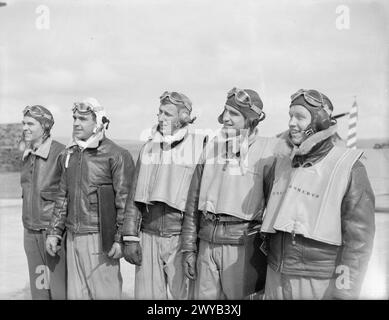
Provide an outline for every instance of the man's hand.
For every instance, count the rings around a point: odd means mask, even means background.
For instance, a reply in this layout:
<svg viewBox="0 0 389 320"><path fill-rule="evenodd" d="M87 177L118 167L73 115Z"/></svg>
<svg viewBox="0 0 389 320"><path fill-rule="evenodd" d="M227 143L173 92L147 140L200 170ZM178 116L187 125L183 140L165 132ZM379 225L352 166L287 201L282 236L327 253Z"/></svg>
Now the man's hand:
<svg viewBox="0 0 389 320"><path fill-rule="evenodd" d="M58 237L50 235L48 235L46 239L46 250L50 255L54 257L56 254L61 248L62 247L58 245L59 239Z"/></svg>
<svg viewBox="0 0 389 320"><path fill-rule="evenodd" d="M196 266L197 256L196 252L184 252L183 255L183 264L184 272L187 277L192 280L195 280L197 276L196 273Z"/></svg>
<svg viewBox="0 0 389 320"><path fill-rule="evenodd" d="M116 242L114 242L111 249L108 253L108 257L112 258L113 259L119 259L123 256L122 253L122 245L120 243Z"/></svg>
<svg viewBox="0 0 389 320"><path fill-rule="evenodd" d="M135 241L125 241L124 250L124 256L125 260L132 264L134 264L140 266L142 262L142 250L139 242Z"/></svg>

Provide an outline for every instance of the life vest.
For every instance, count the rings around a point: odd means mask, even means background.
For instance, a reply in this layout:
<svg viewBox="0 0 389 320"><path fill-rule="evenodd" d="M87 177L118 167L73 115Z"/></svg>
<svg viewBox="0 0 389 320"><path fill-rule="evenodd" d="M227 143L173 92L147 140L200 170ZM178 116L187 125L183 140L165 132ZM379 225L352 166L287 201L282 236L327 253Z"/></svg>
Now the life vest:
<svg viewBox="0 0 389 320"><path fill-rule="evenodd" d="M193 173L203 150L204 140L205 136L199 134L189 133L179 145L164 151L159 144L151 141L147 142L142 149L140 156L141 163L138 178L134 201L150 204L154 201L163 202L176 209L184 212L190 184Z"/></svg>
<svg viewBox="0 0 389 320"><path fill-rule="evenodd" d="M291 233L300 234L308 238L334 245L342 245L341 226L341 204L347 188L352 167L362 154L361 151L334 146L322 160L309 167L292 168L290 157L278 158L275 170L275 178L272 190L267 206L261 231L273 233L278 230Z"/></svg>
<svg viewBox="0 0 389 320"><path fill-rule="evenodd" d="M249 146L247 157L247 171L243 173L238 163L239 159L233 159L229 164L223 157L223 148L217 140L215 139L208 143L205 154L205 162L200 191L198 209L204 212L211 212L215 214L228 214L249 221L261 218L264 208L263 182L265 165L270 167L274 160L274 152L275 146L279 143L279 139L271 138L257 137L253 143Z"/></svg>

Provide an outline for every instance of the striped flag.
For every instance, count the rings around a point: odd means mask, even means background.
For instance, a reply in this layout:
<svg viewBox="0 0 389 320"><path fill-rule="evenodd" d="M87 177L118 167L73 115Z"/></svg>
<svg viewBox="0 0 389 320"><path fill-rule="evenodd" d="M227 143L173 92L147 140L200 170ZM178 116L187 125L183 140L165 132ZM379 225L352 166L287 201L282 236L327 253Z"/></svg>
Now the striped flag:
<svg viewBox="0 0 389 320"><path fill-rule="evenodd" d="M357 130L358 111L358 107L355 99L349 114L349 125L347 143L347 147L349 148L356 149L357 137Z"/></svg>

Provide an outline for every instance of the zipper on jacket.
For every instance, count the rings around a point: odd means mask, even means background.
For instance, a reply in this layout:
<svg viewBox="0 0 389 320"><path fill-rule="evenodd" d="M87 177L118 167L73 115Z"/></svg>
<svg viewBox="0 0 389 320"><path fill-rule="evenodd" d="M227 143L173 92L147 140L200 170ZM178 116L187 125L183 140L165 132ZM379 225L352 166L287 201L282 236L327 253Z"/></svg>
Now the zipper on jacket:
<svg viewBox="0 0 389 320"><path fill-rule="evenodd" d="M216 239L215 238L216 230L218 223L219 220L217 215L215 214L216 217L213 222L214 227L212 233L212 238L211 236L212 243L215 243Z"/></svg>
<svg viewBox="0 0 389 320"><path fill-rule="evenodd" d="M292 245L295 246L296 244L295 238L296 232L295 234L296 226L296 219L293 224L293 228L291 233L292 239Z"/></svg>
<svg viewBox="0 0 389 320"><path fill-rule="evenodd" d="M81 198L81 184L80 186L82 171L81 173L82 157L82 153L80 149L78 148L79 157L78 158L78 162L76 168L76 173L77 179L76 183L75 200L74 206L75 212L74 211L75 225L75 232L79 231L80 226L78 214L81 214L81 210L76 210L81 208L80 207L79 201ZM78 169L79 170L79 174L77 174Z"/></svg>
<svg viewBox="0 0 389 320"><path fill-rule="evenodd" d="M161 216L161 220L160 233L163 237L164 234L164 219L165 221L164 217L166 213L166 211L167 205L163 203L163 205L162 203L163 208Z"/></svg>
<svg viewBox="0 0 389 320"><path fill-rule="evenodd" d="M296 245L295 236L295 230L293 230L291 234L292 236L292 243L294 247Z"/></svg>
<svg viewBox="0 0 389 320"><path fill-rule="evenodd" d="M32 202L33 200L33 195L35 190L34 181L36 181L35 176L35 168L36 156L31 154L30 153L31 160L30 158L31 164L31 185L32 187L30 191L29 198L29 203L31 215L31 219L30 223L31 227L34 225L33 206ZM38 198L37 200L39 200Z"/></svg>

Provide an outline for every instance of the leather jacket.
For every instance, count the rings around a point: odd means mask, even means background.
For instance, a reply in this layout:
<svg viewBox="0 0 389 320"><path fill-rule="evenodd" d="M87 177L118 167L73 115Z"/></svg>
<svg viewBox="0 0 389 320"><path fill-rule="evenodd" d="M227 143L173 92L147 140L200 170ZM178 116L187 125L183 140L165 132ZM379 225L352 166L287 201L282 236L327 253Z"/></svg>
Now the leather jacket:
<svg viewBox="0 0 389 320"><path fill-rule="evenodd" d="M142 210L142 216L141 231L148 233L155 234L162 237L168 237L181 234L182 225L184 213L180 211L167 205L167 204L160 202L155 202L153 205L149 206L144 205Z"/></svg>
<svg viewBox="0 0 389 320"><path fill-rule="evenodd" d="M60 163L63 151L66 146L50 138L48 138L38 149L36 153L30 153L23 159L21 173L21 182L23 203L22 212L22 218L24 227L33 230L39 230L46 229L49 225L53 213L55 201L58 191L58 185L60 180L62 169Z"/></svg>
<svg viewBox="0 0 389 320"><path fill-rule="evenodd" d="M108 138L104 137L99 143L98 148L86 148L82 152L78 145L74 145L66 149L66 154L62 163L64 169L64 173L61 178L59 194L57 198L53 218L50 225L49 234L61 236L65 228L75 233L94 233L99 232L99 223L97 190L100 185L112 185L115 193L116 219L117 232L115 236L115 241L121 242L121 233L125 203L130 191L134 169L133 159L128 151L118 146Z"/></svg>
<svg viewBox="0 0 389 320"><path fill-rule="evenodd" d="M358 298L364 276L372 250L375 230L374 204L375 198L365 168L359 160L352 167L346 192L341 205L342 245L336 246L306 238L300 235L293 235L279 231L274 234L266 234L268 252L268 264L273 270L287 274L300 276L333 279L329 295L330 298L345 299L354 299ZM307 154L295 157L292 162L292 166L310 166L323 159L333 146L331 138L321 142ZM349 272L349 289L338 288L334 285L336 277L341 275L344 270L338 266L346 266Z"/></svg>
<svg viewBox="0 0 389 320"><path fill-rule="evenodd" d="M227 214L215 214L208 212L206 214L200 213L200 223L198 235L198 238L216 244L227 244L244 245L247 236L259 232L261 225L260 221L246 221Z"/></svg>
<svg viewBox="0 0 389 320"><path fill-rule="evenodd" d="M134 201L134 198L141 161L140 156L137 161L131 193L127 200L125 210L123 228L122 232L123 236L134 236L139 237L139 231L155 234L164 237L168 237L181 234L181 230L182 226L184 213L162 202L155 202L151 205L148 205Z"/></svg>

